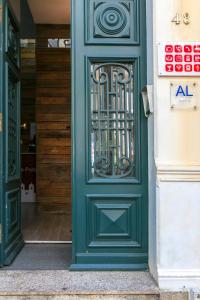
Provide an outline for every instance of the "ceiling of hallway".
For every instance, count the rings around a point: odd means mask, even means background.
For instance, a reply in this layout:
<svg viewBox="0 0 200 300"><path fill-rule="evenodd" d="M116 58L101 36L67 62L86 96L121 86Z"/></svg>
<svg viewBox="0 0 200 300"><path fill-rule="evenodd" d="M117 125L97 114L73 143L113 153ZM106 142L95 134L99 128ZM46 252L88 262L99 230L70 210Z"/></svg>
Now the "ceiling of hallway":
<svg viewBox="0 0 200 300"><path fill-rule="evenodd" d="M28 3L33 16L33 18L36 24L69 24L70 22L70 0L40 0L28 0Z"/></svg>

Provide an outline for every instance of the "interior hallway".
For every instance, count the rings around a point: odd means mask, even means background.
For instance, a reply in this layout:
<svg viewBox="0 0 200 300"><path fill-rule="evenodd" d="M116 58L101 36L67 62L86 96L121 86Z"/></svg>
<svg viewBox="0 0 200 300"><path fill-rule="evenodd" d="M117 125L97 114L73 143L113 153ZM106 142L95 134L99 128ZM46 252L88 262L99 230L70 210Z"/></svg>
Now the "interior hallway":
<svg viewBox="0 0 200 300"><path fill-rule="evenodd" d="M22 203L22 220L23 236L25 241L60 241L58 242L65 241L71 241L72 237L71 236L71 214L66 214L62 212L58 213L51 213L44 211L39 211L36 204L32 203Z"/></svg>

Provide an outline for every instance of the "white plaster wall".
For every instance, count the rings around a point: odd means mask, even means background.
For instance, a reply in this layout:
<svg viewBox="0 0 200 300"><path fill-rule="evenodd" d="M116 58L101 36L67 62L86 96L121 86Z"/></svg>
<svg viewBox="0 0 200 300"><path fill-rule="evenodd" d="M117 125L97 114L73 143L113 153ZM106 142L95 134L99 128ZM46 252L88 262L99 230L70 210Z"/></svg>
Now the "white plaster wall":
<svg viewBox="0 0 200 300"><path fill-rule="evenodd" d="M155 145L155 158L157 170L156 220L157 234L157 257L158 281L161 288L170 289L178 289L194 287L200 287L200 179L200 91L199 89L198 106L198 110L171 110L170 105L170 82L174 80L181 81L186 80L198 82L200 90L200 78L164 78L158 77L157 44L162 41L200 41L200 0L165 0L167 1L154 0L154 79L154 113L155 125L154 129ZM191 24L186 26L185 24L177 25L171 22L176 13L184 13L186 12L190 13L191 19Z"/></svg>
<svg viewBox="0 0 200 300"><path fill-rule="evenodd" d="M200 203L199 198L194 196L200 195L200 184L195 182L191 183L180 182L176 183L167 182L163 182L160 187L160 199L162 199L162 203L160 205L160 226L162 229L162 235L160 235L160 250L161 254L159 263L161 268L168 268L168 262L171 262L170 268L179 268L181 267L189 269L200 269L200 253L199 248L200 226L200 219L199 215L200 209Z"/></svg>
<svg viewBox="0 0 200 300"><path fill-rule="evenodd" d="M196 111L172 111L170 108L170 81L178 78L157 78L157 49L156 44L161 41L200 41L200 18L199 16L200 4L199 0L172 0L162 1L156 0L155 23L155 46L154 50L155 60L156 90L157 100L155 104L157 113L157 124L159 124L157 132L157 138L158 140L156 144L158 164L200 165L200 140L198 137L198 128L200 128L200 108ZM189 12L191 16L191 25L175 25L171 21L177 12L183 13L185 12ZM193 77L188 80L194 81ZM200 83L199 79L194 79Z"/></svg>
<svg viewBox="0 0 200 300"><path fill-rule="evenodd" d="M200 287L200 220L199 216L200 206L200 186L199 182L161 182L159 189L159 218L158 223L160 228L158 237L159 245L159 256L158 265L159 283L162 288L176 289Z"/></svg>

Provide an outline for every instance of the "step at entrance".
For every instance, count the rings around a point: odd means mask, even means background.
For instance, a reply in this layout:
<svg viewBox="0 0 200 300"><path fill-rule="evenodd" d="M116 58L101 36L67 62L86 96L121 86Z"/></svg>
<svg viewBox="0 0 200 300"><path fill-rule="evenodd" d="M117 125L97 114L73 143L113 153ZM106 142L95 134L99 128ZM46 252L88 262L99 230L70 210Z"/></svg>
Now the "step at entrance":
<svg viewBox="0 0 200 300"><path fill-rule="evenodd" d="M185 293L177 292L166 292L168 293L162 292L164 293L152 294L141 294L137 293L133 294L67 294L63 293L39 294L35 294L31 293L25 294L26 293L13 295L8 294L0 295L0 300L188 300L188 293L184 292Z"/></svg>
<svg viewBox="0 0 200 300"><path fill-rule="evenodd" d="M72 272L65 270L52 270L50 271L2 271L0 274L0 300L82 300L187 300L188 296L187 293L171 293L161 292L158 288L154 280L148 272Z"/></svg>
<svg viewBox="0 0 200 300"><path fill-rule="evenodd" d="M98 299L113 300L117 299L140 300L158 300L159 291L154 281L148 272L72 272L65 270L52 270L50 271L2 271L0 275L0 300L11 299L15 300L20 299L25 300L41 300L46 299L51 300L59 300L67 299L71 300L80 299Z"/></svg>
<svg viewBox="0 0 200 300"><path fill-rule="evenodd" d="M21 295L17 295L13 296L0 296L0 300L80 300L129 300L155 300L159 299L159 295L42 295L36 295L32 296L28 295L20 296Z"/></svg>

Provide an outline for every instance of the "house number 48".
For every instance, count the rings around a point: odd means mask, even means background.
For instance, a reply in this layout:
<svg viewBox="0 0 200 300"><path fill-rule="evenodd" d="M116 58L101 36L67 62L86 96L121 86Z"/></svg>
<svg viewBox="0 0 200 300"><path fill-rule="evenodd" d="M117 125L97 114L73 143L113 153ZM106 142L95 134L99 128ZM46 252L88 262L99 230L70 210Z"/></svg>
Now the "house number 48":
<svg viewBox="0 0 200 300"><path fill-rule="evenodd" d="M191 21L191 17L190 17L189 13L185 12L187 13L181 14L177 13L172 20L172 22L176 24L176 25L180 25L182 21L185 25L189 25Z"/></svg>

